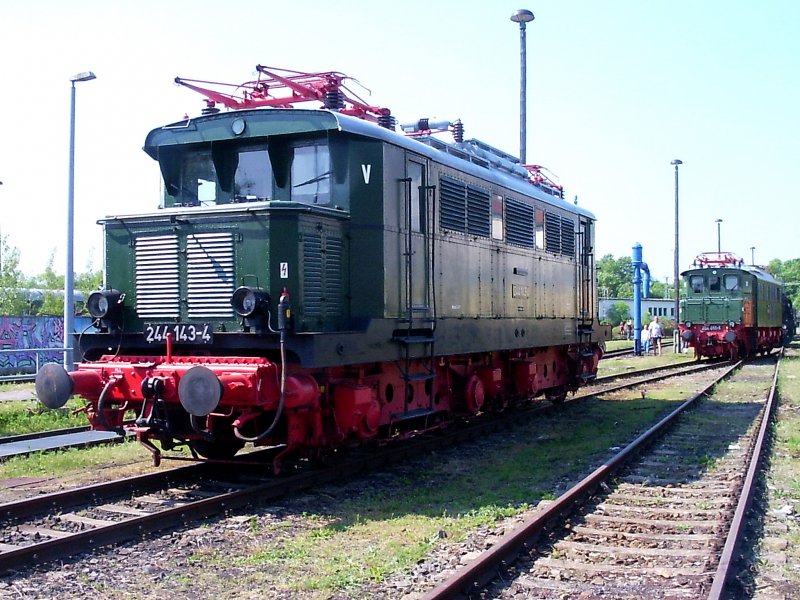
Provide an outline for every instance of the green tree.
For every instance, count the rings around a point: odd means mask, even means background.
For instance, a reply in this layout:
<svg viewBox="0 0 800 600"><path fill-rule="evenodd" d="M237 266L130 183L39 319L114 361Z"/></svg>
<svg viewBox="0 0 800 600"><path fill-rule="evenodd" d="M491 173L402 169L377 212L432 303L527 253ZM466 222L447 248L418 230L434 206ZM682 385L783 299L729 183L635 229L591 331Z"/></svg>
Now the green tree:
<svg viewBox="0 0 800 600"><path fill-rule="evenodd" d="M784 282L786 287L786 292L795 307L800 306L800 258L783 261L779 259L774 259L768 263L766 270L777 279Z"/></svg>
<svg viewBox="0 0 800 600"><path fill-rule="evenodd" d="M57 273L53 267L54 261L54 251L51 255L43 273L27 279L19 269L20 253L18 249L9 246L4 237L0 242L2 263L0 263L0 315L63 315L64 300L63 296L64 276ZM85 299L91 291L98 289L102 282L102 271L93 270L91 256L84 272L75 274L74 289L83 293ZM31 294L20 290L42 290L42 294L37 294L37 301L33 303Z"/></svg>
<svg viewBox="0 0 800 600"><path fill-rule="evenodd" d="M622 257L616 260L611 254L607 254L600 259L597 263L598 290L600 297L617 298L629 298L633 296L632 270L632 259L629 257Z"/></svg>
<svg viewBox="0 0 800 600"><path fill-rule="evenodd" d="M22 296L18 290L27 286L23 275L19 268L20 253L18 249L9 246L4 235L0 240L0 258L2 262L0 266L0 314L7 315L19 315L27 313L27 299Z"/></svg>
<svg viewBox="0 0 800 600"><path fill-rule="evenodd" d="M667 292L667 287L664 283L657 280L651 280L650 291L649 298L656 298L673 297L671 296L664 296ZM670 293L672 289L670 286Z"/></svg>
<svg viewBox="0 0 800 600"><path fill-rule="evenodd" d="M608 310L606 314L606 321L613 326L617 326L631 317L628 305L624 302L615 302Z"/></svg>

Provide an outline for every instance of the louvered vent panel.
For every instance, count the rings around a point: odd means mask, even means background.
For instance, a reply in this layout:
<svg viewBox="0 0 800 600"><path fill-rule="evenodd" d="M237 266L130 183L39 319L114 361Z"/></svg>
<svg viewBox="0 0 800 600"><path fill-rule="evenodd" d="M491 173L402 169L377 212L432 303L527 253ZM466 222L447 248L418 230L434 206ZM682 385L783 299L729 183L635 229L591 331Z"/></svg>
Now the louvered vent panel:
<svg viewBox="0 0 800 600"><path fill-rule="evenodd" d="M547 252L560 253L561 251L561 220L558 215L555 215L551 213L545 213L545 248Z"/></svg>
<svg viewBox="0 0 800 600"><path fill-rule="evenodd" d="M311 317L322 317L322 302L323 294L322 290L323 278L322 242L320 236L316 235L306 234L303 240L303 309L306 316Z"/></svg>
<svg viewBox="0 0 800 600"><path fill-rule="evenodd" d="M326 241L326 279L325 283L326 295L326 315L329 317L343 315L342 294L342 271L343 243L340 238L332 238L328 237Z"/></svg>
<svg viewBox="0 0 800 600"><path fill-rule="evenodd" d="M212 232L187 235L186 242L187 277L186 279L188 311L188 318L224 318L233 316L230 300L234 290L235 278L235 269L232 233L227 232Z"/></svg>
<svg viewBox="0 0 800 600"><path fill-rule="evenodd" d="M506 236L509 244L531 248L534 246L534 240L533 217L534 211L533 207L518 201L507 199L506 206Z"/></svg>
<svg viewBox="0 0 800 600"><path fill-rule="evenodd" d="M466 186L462 183L446 177L441 177L440 182L440 202L441 206L440 223L441 228L466 233L466 216L465 211L466 193Z"/></svg>
<svg viewBox="0 0 800 600"><path fill-rule="evenodd" d="M469 234L486 237L490 237L491 225L491 212L490 195L488 191L470 186L467 189L467 231Z"/></svg>
<svg viewBox="0 0 800 600"><path fill-rule="evenodd" d="M343 303L342 294L343 284L342 275L343 253L343 239L310 234L305 234L303 241L303 310L305 317L329 318L341 316L343 312Z"/></svg>
<svg viewBox="0 0 800 600"><path fill-rule="evenodd" d="M179 316L179 300L180 294L179 283L178 240L176 235L162 236L140 237L135 240L135 272L136 310L139 318L152 319L174 318Z"/></svg>
<svg viewBox="0 0 800 600"><path fill-rule="evenodd" d="M565 218L561 218L561 250L562 254L575 257L575 239L574 222Z"/></svg>

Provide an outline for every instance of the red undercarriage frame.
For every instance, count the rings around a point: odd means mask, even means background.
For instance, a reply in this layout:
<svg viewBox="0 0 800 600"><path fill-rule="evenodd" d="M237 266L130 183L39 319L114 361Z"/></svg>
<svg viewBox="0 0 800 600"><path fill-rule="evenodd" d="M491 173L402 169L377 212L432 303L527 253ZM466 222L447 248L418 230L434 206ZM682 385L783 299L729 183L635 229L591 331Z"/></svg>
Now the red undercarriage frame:
<svg viewBox="0 0 800 600"><path fill-rule="evenodd" d="M511 402L542 395L557 402L595 376L602 351L596 344L580 354L576 345L522 351L436 358L431 378L430 363L412 360L407 370L405 360L317 370L287 369L282 403L280 365L257 357L107 356L98 361L82 363L70 376L73 393L88 400L87 413L93 429L130 430L154 453L154 462L159 463L162 451L151 443L157 439L165 450L184 443L208 458L230 457L248 441L264 446L286 445L282 455L313 455L321 450L356 444L367 440L384 441L443 426L455 416L503 408ZM206 397L209 390L220 397L215 407L204 410L193 396ZM273 461L276 471L280 465L280 456ZM193 379L201 374L199 388Z"/></svg>
<svg viewBox="0 0 800 600"><path fill-rule="evenodd" d="M680 325L681 337L688 346L695 349L695 355L699 357L736 359L754 355L759 352L766 353L782 344L782 328L757 328L738 325L731 327L724 325L695 324L690 328Z"/></svg>

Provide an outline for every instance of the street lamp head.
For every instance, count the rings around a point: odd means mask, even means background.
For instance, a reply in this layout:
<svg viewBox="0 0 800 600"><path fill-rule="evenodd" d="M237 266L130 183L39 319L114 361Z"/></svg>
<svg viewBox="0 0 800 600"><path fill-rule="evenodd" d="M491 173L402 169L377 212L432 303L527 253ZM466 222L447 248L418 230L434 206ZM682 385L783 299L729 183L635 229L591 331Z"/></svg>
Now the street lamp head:
<svg viewBox="0 0 800 600"><path fill-rule="evenodd" d="M96 75L90 71L86 71L88 72L83 72L70 77L70 81L74 83L75 82L89 81L90 80L96 79Z"/></svg>
<svg viewBox="0 0 800 600"><path fill-rule="evenodd" d="M723 219L719 218L714 221L719 224L719 223L723 222Z"/></svg>
<svg viewBox="0 0 800 600"><path fill-rule="evenodd" d="M533 21L535 19L534 15L530 10L524 9L520 9L511 15L510 19L514 22L522 24Z"/></svg>
<svg viewBox="0 0 800 600"><path fill-rule="evenodd" d="M675 166L683 164L683 163L681 160L677 159L673 159L670 164Z"/></svg>

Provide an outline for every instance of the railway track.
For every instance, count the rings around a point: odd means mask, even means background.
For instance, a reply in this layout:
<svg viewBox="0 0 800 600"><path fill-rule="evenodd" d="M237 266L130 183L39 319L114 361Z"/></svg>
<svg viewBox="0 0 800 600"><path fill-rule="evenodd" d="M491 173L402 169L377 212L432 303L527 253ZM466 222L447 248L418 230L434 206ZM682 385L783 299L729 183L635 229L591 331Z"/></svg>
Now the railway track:
<svg viewBox="0 0 800 600"><path fill-rule="evenodd" d="M634 349L635 348L631 347L612 350L610 350L604 353L603 359L607 359L616 358L633 355L634 353ZM673 346L673 342L669 341L670 342L662 342L662 349L669 348Z"/></svg>
<svg viewBox="0 0 800 600"><path fill-rule="evenodd" d="M715 384L693 397L568 492L530 518L495 545L424 596L425 600L460 597L479 598L527 598L600 597L604 598L663 597L676 598L721 597L750 497L773 404L777 368L770 359L745 364L732 375L728 396L703 397ZM746 384L751 391L755 381L760 393L736 393ZM725 370L733 373L740 363Z"/></svg>
<svg viewBox="0 0 800 600"><path fill-rule="evenodd" d="M425 436L384 449L366 449L348 454L329 468L309 470L278 478L264 476L263 464L271 461L267 451L252 452L228 464L201 463L142 476L34 497L0 506L0 572L6 572L92 550L102 546L141 537L147 533L173 528L253 502L275 498L325 482L403 461L413 456L507 429L509 419L517 419L519 412L527 413L534 417L539 412L553 409L550 403L540 402L528 411L495 414L435 436ZM614 389L639 385L643 382L639 379L616 385ZM650 375L663 379L664 372ZM577 396L568 402L581 402Z"/></svg>
<svg viewBox="0 0 800 600"><path fill-rule="evenodd" d="M697 361L673 363L596 378L590 385L576 393L575 397L582 397L611 392L657 381L671 377L690 374L710 370L719 369L730 364L716 361L706 361L698 362Z"/></svg>

